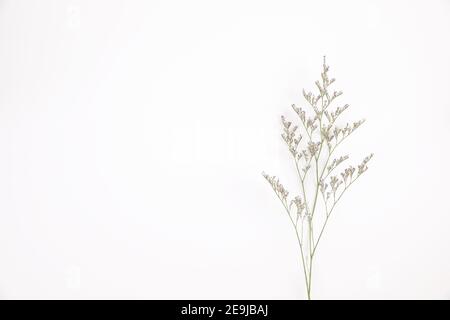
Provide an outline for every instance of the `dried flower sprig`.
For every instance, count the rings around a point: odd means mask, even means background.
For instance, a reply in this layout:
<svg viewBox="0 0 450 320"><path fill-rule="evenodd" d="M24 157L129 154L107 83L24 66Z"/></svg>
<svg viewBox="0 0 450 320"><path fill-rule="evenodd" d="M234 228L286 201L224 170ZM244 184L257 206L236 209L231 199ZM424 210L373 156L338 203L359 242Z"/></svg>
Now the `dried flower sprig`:
<svg viewBox="0 0 450 320"><path fill-rule="evenodd" d="M329 78L329 67L324 56L322 68L321 79L315 82L317 93L303 91L303 96L312 110L311 116L302 108L293 104L292 108L299 118L300 125L305 133L305 140L300 133L299 126L295 125L282 115L281 119L283 131L281 135L293 157L299 180L300 194L289 200L289 193L276 176L270 176L263 172L264 178L268 181L287 213L294 229L300 249L301 259L305 280L307 297L311 300L311 291L313 262L317 247L322 236L331 214L343 195L349 188L368 168L367 164L372 159L373 153L364 158L357 168L350 165L338 174L334 173L341 164L349 159L348 155L338 157L334 156L337 147L362 125L365 120L360 120L352 123L348 123L343 127L336 126L336 120L349 108L348 104L336 107L333 111L329 110L330 105L344 92L331 90L329 86L335 82L334 78ZM323 201L324 222L320 226L317 238L315 238L314 228L319 193ZM312 185L308 185L306 180L309 176L313 181Z"/></svg>

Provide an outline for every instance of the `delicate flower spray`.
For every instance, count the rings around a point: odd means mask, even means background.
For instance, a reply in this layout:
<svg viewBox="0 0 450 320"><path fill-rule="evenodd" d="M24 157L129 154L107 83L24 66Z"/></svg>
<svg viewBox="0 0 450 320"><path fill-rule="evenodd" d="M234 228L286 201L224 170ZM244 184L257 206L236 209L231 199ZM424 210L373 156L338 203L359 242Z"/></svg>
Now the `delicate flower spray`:
<svg viewBox="0 0 450 320"><path fill-rule="evenodd" d="M366 157L356 168L350 165L339 173L341 166L349 157L346 155L337 157L335 154L338 147L364 123L364 119L341 127L336 124L336 120L348 109L349 105L333 107L338 97L342 95L342 91L330 91L330 86L335 82L334 78L328 78L329 67L324 56L323 63L323 68L320 81L316 81L317 93L303 91L303 95L312 112L310 117L302 108L292 105L292 108L298 116L298 120L303 135L299 133L299 126L295 125L283 116L281 118L283 132L281 135L294 161L299 183L300 194L291 199L288 192L277 177L269 175L263 172L263 176L269 183L282 204L294 229L300 250L302 264L306 286L307 299L311 299L311 294L313 263L317 248L328 221L336 205L352 184L368 169L367 165L373 154ZM323 204L320 211L318 204L319 200Z"/></svg>

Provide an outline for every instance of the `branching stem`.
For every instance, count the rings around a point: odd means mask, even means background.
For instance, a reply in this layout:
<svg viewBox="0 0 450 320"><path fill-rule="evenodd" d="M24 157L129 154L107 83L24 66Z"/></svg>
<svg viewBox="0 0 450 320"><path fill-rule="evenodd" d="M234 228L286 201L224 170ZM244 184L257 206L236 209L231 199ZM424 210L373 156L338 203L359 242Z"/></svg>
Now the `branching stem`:
<svg viewBox="0 0 450 320"><path fill-rule="evenodd" d="M305 279L307 297L311 300L313 264L317 248L334 208L348 189L367 169L367 164L373 155L367 156L358 167L358 172L354 174L355 169L351 166L339 175L330 177L329 184L325 182L338 166L349 157L345 156L330 162L337 147L345 140L361 125L364 121L355 122L352 126L348 125L344 128L338 128L335 124L336 120L349 105L330 113L327 110L331 104L342 92L334 92L330 95L329 86L335 81L328 78L328 68L324 57L323 70L321 74L322 82L316 81L316 85L319 91L317 96L311 93L303 92L305 98L314 111L313 117L306 118L304 110L292 106L299 116L303 129L307 136L306 149L302 150L298 149L302 136L296 133L297 126L293 125L282 117L284 129L283 138L287 144L294 159L295 166L299 181L300 192L303 198L297 197L288 204L288 192L276 177L263 174L272 187L287 213L295 232L301 255L301 263ZM319 192L321 193L324 204L325 217L316 241L314 237L314 219L317 210ZM307 188L307 182L313 183L312 193L308 195ZM293 202L297 208L294 219L291 210ZM323 155L324 144L327 144L327 155ZM325 192L330 184L331 191ZM313 165L315 170L310 170Z"/></svg>

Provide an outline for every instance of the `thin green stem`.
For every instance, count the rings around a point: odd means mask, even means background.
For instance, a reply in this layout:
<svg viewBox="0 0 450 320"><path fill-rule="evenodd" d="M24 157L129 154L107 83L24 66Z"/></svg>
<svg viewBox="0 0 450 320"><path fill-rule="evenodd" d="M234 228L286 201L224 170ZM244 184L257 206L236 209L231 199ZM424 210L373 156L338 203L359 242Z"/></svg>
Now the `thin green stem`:
<svg viewBox="0 0 450 320"><path fill-rule="evenodd" d="M361 175L359 175L354 179L346 186L337 199L334 200L333 203L332 207L331 207L329 212L327 212L325 221L323 225L320 233L318 237L317 241L314 245L313 252L312 254L314 255L318 245L326 226L330 216L334 209L336 205L339 201L345 192Z"/></svg>
<svg viewBox="0 0 450 320"><path fill-rule="evenodd" d="M285 202L280 196L276 193L277 196L281 202L286 211L291 222L294 228L298 243L300 248L301 258L303 269L306 284L307 290L308 293L309 291L309 283L307 273L307 268L304 257L302 242L300 236L299 236L297 227L293 220L289 209Z"/></svg>

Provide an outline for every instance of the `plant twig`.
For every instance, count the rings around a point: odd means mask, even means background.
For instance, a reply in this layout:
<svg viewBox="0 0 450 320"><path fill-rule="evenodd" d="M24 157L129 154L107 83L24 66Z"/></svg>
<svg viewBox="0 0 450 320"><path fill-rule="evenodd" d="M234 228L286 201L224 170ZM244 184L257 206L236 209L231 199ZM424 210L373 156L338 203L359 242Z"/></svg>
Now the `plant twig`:
<svg viewBox="0 0 450 320"><path fill-rule="evenodd" d="M311 300L312 285L313 263L317 248L332 213L345 192L367 169L367 164L373 155L366 156L357 169L349 165L340 175L332 175L342 162L348 159L348 155L330 160L340 144L365 122L363 120L348 124L343 128L336 126L336 120L350 106L337 107L331 114L328 110L333 101L341 95L342 91L330 91L330 86L335 80L328 77L329 68L324 57L320 81L315 82L318 92L317 94L303 90L303 96L313 111L311 116L307 116L306 111L294 105L292 107L299 117L302 130L306 134L307 139L301 148L302 137L301 133L297 132L298 126L294 125L284 117L281 118L283 127L282 137L294 159L295 166L299 181L299 187L301 196L297 196L289 202L289 193L276 176L263 175L270 184L286 211L296 234L297 241L300 248L302 266L305 279L307 297ZM314 236L315 217L318 206L318 198L320 192L324 204L325 220L320 226L317 240ZM306 183L307 176L313 174L313 184L309 193ZM291 216L294 203L296 208L295 219ZM324 155L323 149L326 143L328 152ZM310 170L313 165L314 170ZM312 195L312 199L307 197Z"/></svg>

